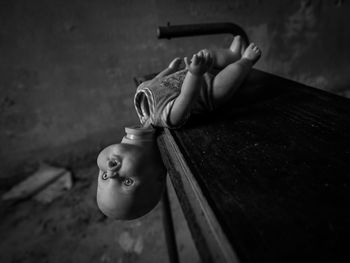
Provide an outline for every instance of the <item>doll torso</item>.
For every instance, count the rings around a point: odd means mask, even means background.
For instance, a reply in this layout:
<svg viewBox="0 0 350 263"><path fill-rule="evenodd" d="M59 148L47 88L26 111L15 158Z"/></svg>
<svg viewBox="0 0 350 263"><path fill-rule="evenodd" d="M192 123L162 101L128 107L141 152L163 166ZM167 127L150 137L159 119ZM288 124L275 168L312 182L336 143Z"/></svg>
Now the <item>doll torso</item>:
<svg viewBox="0 0 350 263"><path fill-rule="evenodd" d="M143 82L137 89L134 99L135 108L140 120L143 125L152 124L153 126L173 128L168 121L168 117L173 104L176 98L180 94L182 85L187 72L187 70L182 70L161 78L155 78L149 81ZM210 96L211 90L212 75L206 73L204 76L204 83L199 96L191 112L192 113L201 113L213 110ZM182 121L185 123L190 114Z"/></svg>

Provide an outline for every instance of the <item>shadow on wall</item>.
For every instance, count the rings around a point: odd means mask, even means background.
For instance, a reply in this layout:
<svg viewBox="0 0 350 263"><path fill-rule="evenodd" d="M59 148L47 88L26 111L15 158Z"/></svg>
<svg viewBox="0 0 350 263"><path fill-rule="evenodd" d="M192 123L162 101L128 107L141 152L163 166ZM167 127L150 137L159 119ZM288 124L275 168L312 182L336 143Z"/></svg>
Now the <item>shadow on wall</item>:
<svg viewBox="0 0 350 263"><path fill-rule="evenodd" d="M161 70L175 56L189 56L200 49L229 45L232 36L208 36L167 40L156 40L156 28L167 23L179 24L219 22L233 22L242 26L252 40L262 47L263 55L256 68L345 96L350 97L350 67L349 63L350 29L346 26L350 7L348 1L259 1L255 0L243 1L181 1L171 0L146 2L138 1L113 1L89 2L78 0L68 2L46 1L42 0L33 2L3 0L0 9L0 38L7 41L0 41L0 128L1 151L0 156L0 183L6 187L27 174L41 159L65 165L73 165L88 160L92 163L98 151L107 144L120 141L124 126L138 123L133 104L133 96L135 89L132 78Z"/></svg>

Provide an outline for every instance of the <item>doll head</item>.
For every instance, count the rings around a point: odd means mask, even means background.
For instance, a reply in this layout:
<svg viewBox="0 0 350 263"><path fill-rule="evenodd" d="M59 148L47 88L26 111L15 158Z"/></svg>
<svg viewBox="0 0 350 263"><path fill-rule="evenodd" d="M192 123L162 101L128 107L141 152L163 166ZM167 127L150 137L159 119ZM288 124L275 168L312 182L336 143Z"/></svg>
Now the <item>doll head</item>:
<svg viewBox="0 0 350 263"><path fill-rule="evenodd" d="M145 214L155 207L161 197L165 185L166 171L162 162L154 140L139 142L133 140L123 139L122 143L109 146L102 150L98 157L97 162L99 169L97 195L97 203L101 211L110 218L127 220L136 218Z"/></svg>

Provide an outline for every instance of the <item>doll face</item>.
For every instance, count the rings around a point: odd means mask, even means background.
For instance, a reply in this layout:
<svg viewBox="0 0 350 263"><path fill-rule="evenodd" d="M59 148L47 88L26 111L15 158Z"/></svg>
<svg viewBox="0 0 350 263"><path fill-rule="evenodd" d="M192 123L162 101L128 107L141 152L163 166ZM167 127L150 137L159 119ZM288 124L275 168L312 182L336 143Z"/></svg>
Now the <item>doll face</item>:
<svg viewBox="0 0 350 263"><path fill-rule="evenodd" d="M99 168L97 196L97 202L101 211L108 216L114 218L127 219L136 217L145 213L143 211L147 210L155 199L160 198L160 192L162 191L163 183L154 173L154 169L150 169L147 157L138 146L123 143L109 146L102 151L99 155L97 161Z"/></svg>
<svg viewBox="0 0 350 263"><path fill-rule="evenodd" d="M139 167L142 160L139 155L140 155L134 145L122 144L115 144L108 147L101 151L98 157L97 162L99 168L99 172L98 181L99 185L106 187L111 184L116 186L120 192L124 192L127 193L134 190L138 186L140 174Z"/></svg>

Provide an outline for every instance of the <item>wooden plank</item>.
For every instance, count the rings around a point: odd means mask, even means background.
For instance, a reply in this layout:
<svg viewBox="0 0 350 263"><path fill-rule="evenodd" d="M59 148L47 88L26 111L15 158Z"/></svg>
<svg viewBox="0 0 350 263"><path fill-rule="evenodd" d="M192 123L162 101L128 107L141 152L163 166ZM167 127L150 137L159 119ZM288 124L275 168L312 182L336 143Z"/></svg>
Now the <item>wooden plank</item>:
<svg viewBox="0 0 350 263"><path fill-rule="evenodd" d="M265 73L254 70L238 94L226 108L207 116L193 116L185 127L167 132L160 136L159 144L166 161L176 191L187 215L190 227L200 253L208 262L217 256L215 250L226 251L219 245L210 243L210 233L202 233L210 222L220 227L221 235L216 238L220 241L223 236L231 246L236 261L238 257L241 262L292 262L306 260L322 262L329 261L350 261L350 257L347 251L350 232L350 104L348 99L334 95ZM200 210L207 211L208 207L210 212L205 220L199 216ZM172 156L176 148L176 157Z"/></svg>
<svg viewBox="0 0 350 263"><path fill-rule="evenodd" d="M213 262L214 260L219 263L221 262L232 263L239 262L236 254L232 248L215 216L207 202L207 201L186 163L181 153L172 137L169 130L165 129L164 133L159 138L163 158L167 165L173 167L169 171L172 181L175 186L175 190L180 189L185 193L177 193L180 198L180 202L187 212L184 213L189 224L192 225L191 230L199 233L194 234L196 245L202 253L200 253L202 262ZM201 237L197 238L199 234Z"/></svg>

